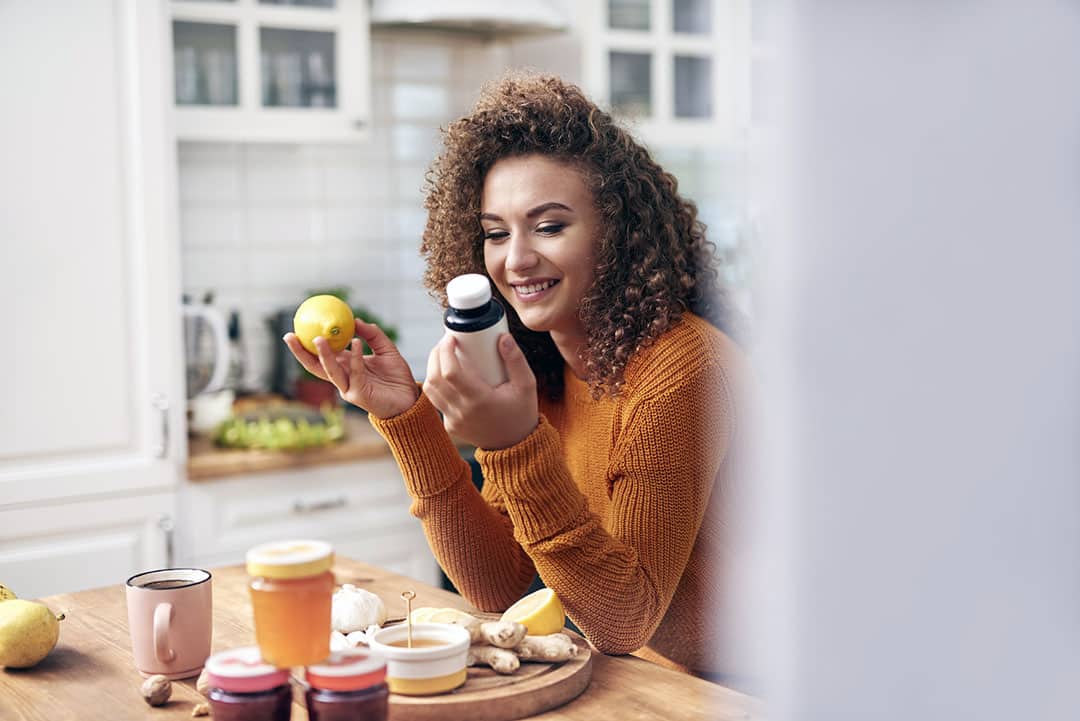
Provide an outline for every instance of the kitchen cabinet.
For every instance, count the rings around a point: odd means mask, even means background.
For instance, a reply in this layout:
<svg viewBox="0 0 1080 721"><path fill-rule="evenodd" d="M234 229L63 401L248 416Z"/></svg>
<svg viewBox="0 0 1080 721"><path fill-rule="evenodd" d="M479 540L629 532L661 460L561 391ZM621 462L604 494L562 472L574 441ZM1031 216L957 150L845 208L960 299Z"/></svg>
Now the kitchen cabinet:
<svg viewBox="0 0 1080 721"><path fill-rule="evenodd" d="M630 121L635 133L648 144L665 145L721 146L741 142L749 124L749 85L750 0L610 0L579 5L580 20L591 38L584 50L584 79L589 92L616 115Z"/></svg>
<svg viewBox="0 0 1080 721"><path fill-rule="evenodd" d="M370 33L368 0L232 0L217 1L174 0L168 4L171 16L173 85L177 137L181 140L212 141L345 142L366 140L370 123Z"/></svg>
<svg viewBox="0 0 1080 721"><path fill-rule="evenodd" d="M383 458L190 482L181 490L179 540L185 554L180 561L186 565L206 567L243 563L245 551L256 544L289 538L314 537L330 542L338 553L385 567L432 584L438 581L438 569L418 520L408 513L410 501L395 461L388 455Z"/></svg>
<svg viewBox="0 0 1080 721"><path fill-rule="evenodd" d="M0 3L0 82L11 100L0 117L0 191L4 199L0 219L0 307L5 308L5 350L0 359L0 582L27 596L115 583L131 572L166 561L162 531L153 529L162 515L170 515L184 449L183 384L179 313L175 141L170 131L169 98L165 88L168 22L165 4L140 0L86 0L62 5L34 2Z"/></svg>
<svg viewBox="0 0 1080 721"><path fill-rule="evenodd" d="M43 504L20 509L0 510L0 581L25 599L122 583L136 571L172 566L174 505L175 494L167 492L98 499L71 503Z"/></svg>

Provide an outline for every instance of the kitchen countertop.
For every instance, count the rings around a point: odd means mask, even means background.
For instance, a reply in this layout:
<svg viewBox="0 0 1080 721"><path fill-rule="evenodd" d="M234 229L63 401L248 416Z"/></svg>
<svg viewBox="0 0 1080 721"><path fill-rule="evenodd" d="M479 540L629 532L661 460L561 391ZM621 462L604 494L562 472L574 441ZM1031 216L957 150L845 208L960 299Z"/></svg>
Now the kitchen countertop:
<svg viewBox="0 0 1080 721"><path fill-rule="evenodd" d="M349 412L345 414L345 438L338 442L325 446L297 451L283 451L259 449L234 449L217 447L210 436L198 435L189 438L187 476L190 481L205 481L219 478L260 472L304 468L320 465L390 457L390 450L387 444L371 425L367 417L361 414Z"/></svg>
<svg viewBox="0 0 1080 721"><path fill-rule="evenodd" d="M142 679L133 667L122 578L114 586L41 599L52 611L66 613L57 647L36 668L0 672L0 718L13 721L66 721L89 718L107 718L113 721L190 719L194 704L203 700L194 687L195 678L173 683L172 699L165 705L151 710L138 694ZM746 721L763 718L762 702L742 693L629 656L610 656L594 653L591 681L582 694L565 705L533 717L547 721L590 721L607 718L626 718L641 721L697 720ZM213 651L254 643L253 626L244 567L213 568ZM337 556L333 570L339 583L354 583L382 597L396 612L401 590L414 589L416 606L453 607L472 611L461 596L373 566ZM294 700L292 720L303 721L308 718L302 702Z"/></svg>

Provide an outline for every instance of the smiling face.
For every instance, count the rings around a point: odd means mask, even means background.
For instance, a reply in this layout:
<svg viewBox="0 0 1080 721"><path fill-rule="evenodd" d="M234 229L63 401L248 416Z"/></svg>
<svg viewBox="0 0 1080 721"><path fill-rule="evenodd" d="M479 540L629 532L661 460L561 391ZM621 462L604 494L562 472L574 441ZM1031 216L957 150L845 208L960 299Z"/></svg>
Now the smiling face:
<svg viewBox="0 0 1080 721"><path fill-rule="evenodd" d="M481 223L484 233L484 258L486 270L503 296L509 301L526 327L535 331L548 331L561 349L584 339L584 331L579 316L579 304L594 280L594 251L600 235L601 222L592 197L580 172L570 163L540 155L502 158L492 166L485 177L481 200Z"/></svg>

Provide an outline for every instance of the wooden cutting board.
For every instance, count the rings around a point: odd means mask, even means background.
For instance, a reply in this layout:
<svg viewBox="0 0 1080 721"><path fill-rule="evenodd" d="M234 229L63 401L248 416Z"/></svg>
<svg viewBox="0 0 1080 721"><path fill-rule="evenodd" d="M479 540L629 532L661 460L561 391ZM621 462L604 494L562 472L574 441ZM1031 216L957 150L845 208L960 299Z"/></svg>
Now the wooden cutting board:
<svg viewBox="0 0 1080 721"><path fill-rule="evenodd" d="M454 691L436 696L414 697L391 694L389 720L394 721L509 721L535 715L562 705L580 695L589 684L593 666L591 649L583 637L565 630L579 648L575 658L558 664L524 662L513 675L499 675L487 667L469 667L467 682Z"/></svg>

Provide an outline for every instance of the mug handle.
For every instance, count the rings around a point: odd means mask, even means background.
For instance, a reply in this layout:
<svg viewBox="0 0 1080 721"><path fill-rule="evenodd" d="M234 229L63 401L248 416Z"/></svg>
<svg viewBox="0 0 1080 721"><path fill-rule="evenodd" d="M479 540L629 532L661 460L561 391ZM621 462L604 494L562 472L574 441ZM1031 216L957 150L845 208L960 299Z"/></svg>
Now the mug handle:
<svg viewBox="0 0 1080 721"><path fill-rule="evenodd" d="M171 603L160 603L155 607L153 623L153 630L155 653L158 660L164 663L173 661L176 655L174 650L169 646L168 638L173 612L173 607Z"/></svg>

